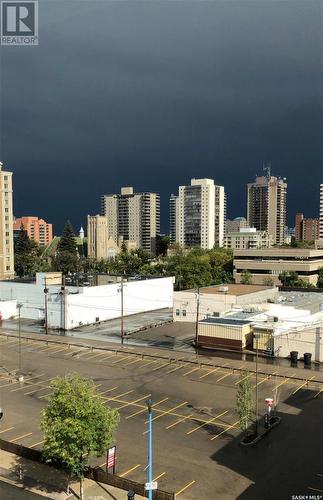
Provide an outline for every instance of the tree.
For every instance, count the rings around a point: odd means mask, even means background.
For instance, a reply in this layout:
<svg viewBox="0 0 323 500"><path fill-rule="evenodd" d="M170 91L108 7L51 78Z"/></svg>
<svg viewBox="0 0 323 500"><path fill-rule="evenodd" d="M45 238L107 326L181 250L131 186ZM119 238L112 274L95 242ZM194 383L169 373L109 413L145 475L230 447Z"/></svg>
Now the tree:
<svg viewBox="0 0 323 500"><path fill-rule="evenodd" d="M252 276L249 270L243 270L241 274L241 276L240 283L246 285L251 285L252 283Z"/></svg>
<svg viewBox="0 0 323 500"><path fill-rule="evenodd" d="M37 251L37 246L35 242L30 239L27 232L22 223L19 234L17 238L14 243L15 270L19 277L30 276L34 275L37 267L38 256Z"/></svg>
<svg viewBox="0 0 323 500"><path fill-rule="evenodd" d="M50 386L52 393L48 398L48 405L41 413L41 428L44 434L43 455L48 462L60 461L70 476L76 476L80 482L80 499L83 499L83 480L88 461L91 456L101 457L111 443L119 421L119 412L105 406L96 390L92 380L84 378L77 374L71 374L64 377L57 377L51 381Z"/></svg>
<svg viewBox="0 0 323 500"><path fill-rule="evenodd" d="M320 267L318 270L318 277L317 284L317 288L323 288L323 267Z"/></svg>
<svg viewBox="0 0 323 500"><path fill-rule="evenodd" d="M57 251L54 264L57 270L62 271L64 275L73 272L77 272L79 265L79 259L76 242L74 231L70 221L67 221L64 227L63 232L57 247Z"/></svg>
<svg viewBox="0 0 323 500"><path fill-rule="evenodd" d="M157 235L156 240L156 254L159 255L165 256L167 255L167 251L170 245L170 236L168 235Z"/></svg>
<svg viewBox="0 0 323 500"><path fill-rule="evenodd" d="M266 286L274 286L274 279L271 277L265 277L263 280L263 284Z"/></svg>
<svg viewBox="0 0 323 500"><path fill-rule="evenodd" d="M254 403L252 391L252 384L250 380L249 372L243 371L240 376L240 380L239 380L236 398L236 408L239 418L239 423L240 429L244 432L248 430L249 424L253 417L254 413Z"/></svg>

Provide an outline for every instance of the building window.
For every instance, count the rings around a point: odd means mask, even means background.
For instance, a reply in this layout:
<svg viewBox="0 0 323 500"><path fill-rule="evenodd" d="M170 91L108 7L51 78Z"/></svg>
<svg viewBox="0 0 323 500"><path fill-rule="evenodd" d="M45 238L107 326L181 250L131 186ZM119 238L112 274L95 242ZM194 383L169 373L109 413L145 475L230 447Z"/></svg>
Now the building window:
<svg viewBox="0 0 323 500"><path fill-rule="evenodd" d="M180 316L180 310L178 309L176 309L176 316Z"/></svg>
<svg viewBox="0 0 323 500"><path fill-rule="evenodd" d="M182 313L183 317L186 317L186 310L184 309L183 308Z"/></svg>

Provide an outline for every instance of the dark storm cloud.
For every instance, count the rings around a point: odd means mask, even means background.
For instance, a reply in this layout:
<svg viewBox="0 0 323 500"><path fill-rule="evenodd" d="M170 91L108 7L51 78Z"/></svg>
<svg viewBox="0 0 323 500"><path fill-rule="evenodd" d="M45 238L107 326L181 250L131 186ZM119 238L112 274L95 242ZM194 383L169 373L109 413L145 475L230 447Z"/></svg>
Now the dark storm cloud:
<svg viewBox="0 0 323 500"><path fill-rule="evenodd" d="M15 173L15 211L17 215L35 214L52 220L59 227L68 216L78 226L88 213L98 213L100 193L119 191L120 185L133 185L139 190L153 190L161 192L163 229L167 231L167 205L169 193L194 176L208 176L225 185L229 198L229 216L244 214L245 183L261 172L261 161L271 159L274 173L287 177L289 185L289 212L291 221L296 210L303 210L308 215L318 215L318 184L322 179L322 61L322 3L314 1L182 1L118 2L87 0L89 1L40 2L40 47L1 47L2 112L1 151L0 156Z"/></svg>

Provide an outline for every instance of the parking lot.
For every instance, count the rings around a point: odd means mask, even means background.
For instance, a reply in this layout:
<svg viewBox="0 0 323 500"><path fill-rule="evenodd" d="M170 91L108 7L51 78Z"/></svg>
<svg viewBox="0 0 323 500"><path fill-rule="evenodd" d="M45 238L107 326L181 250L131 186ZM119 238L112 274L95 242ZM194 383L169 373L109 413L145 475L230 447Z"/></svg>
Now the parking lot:
<svg viewBox="0 0 323 500"><path fill-rule="evenodd" d="M317 383L322 373L311 372L302 380L303 370L290 371L289 375L282 376L281 367L266 367L266 375L258 375L259 415L265 412L264 399L277 390L279 395L279 412L284 422L254 449L244 449L238 444L241 439L235 407L235 394L241 371L246 367L246 362L234 363L229 359L217 366L206 366L181 360L159 358L160 351L142 352L118 352L59 344L47 345L41 340L22 340L22 365L26 380L21 384L7 371L14 372L18 367L18 338L2 336L0 340L0 363L3 367L0 378L1 404L6 413L1 422L0 437L41 450L43 439L39 427L39 413L46 403L50 380L55 376L77 371L94 379L98 391L106 404L119 410L122 419L116 437L117 451L117 474L141 482L146 481L147 447L147 420L146 399L153 398L154 478L162 489L175 492L184 499L232 498L267 498L263 476L272 483L278 480L278 470L285 470L287 461L294 474L294 483L276 484L275 498L290 498L292 494L310 492L310 488L323 490L323 472L318 464L323 454L323 442L320 431L323 394L322 385ZM306 464L295 459L295 443L302 443L306 452ZM92 461L95 465L104 467L105 457ZM256 381L255 374L250 371L249 375L255 389Z"/></svg>

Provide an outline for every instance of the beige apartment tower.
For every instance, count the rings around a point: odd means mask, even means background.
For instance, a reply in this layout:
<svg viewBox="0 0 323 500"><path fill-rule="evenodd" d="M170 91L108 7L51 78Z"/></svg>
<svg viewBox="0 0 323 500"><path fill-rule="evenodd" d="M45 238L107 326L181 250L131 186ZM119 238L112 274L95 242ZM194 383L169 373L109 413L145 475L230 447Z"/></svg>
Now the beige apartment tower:
<svg viewBox="0 0 323 500"><path fill-rule="evenodd" d="M101 199L101 215L107 217L108 229L109 236L115 241L133 242L137 248L141 248L149 253L154 255L156 252L156 239L160 232L160 199L159 194L150 192L134 193L133 187L123 187L120 194L103 195Z"/></svg>
<svg viewBox="0 0 323 500"><path fill-rule="evenodd" d="M11 279L14 277L14 256L13 233L13 200L12 177L12 173L3 170L3 165L0 161L0 280Z"/></svg>
<svg viewBox="0 0 323 500"><path fill-rule="evenodd" d="M265 176L257 176L255 182L247 184L247 215L248 225L255 228L259 231L267 231L271 236L276 244L283 244L285 236L286 216L286 206L287 184L285 178L271 176L270 172Z"/></svg>
<svg viewBox="0 0 323 500"><path fill-rule="evenodd" d="M323 240L323 183L321 184L320 185L320 208L319 225L319 239L322 240Z"/></svg>
<svg viewBox="0 0 323 500"><path fill-rule="evenodd" d="M203 249L211 249L215 246L223 246L226 214L226 199L224 187L215 185L214 180L213 179L191 179L191 184L188 186L179 186L179 193L177 197L173 195L170 199L170 221L172 241L175 241L183 247L199 247Z"/></svg>

